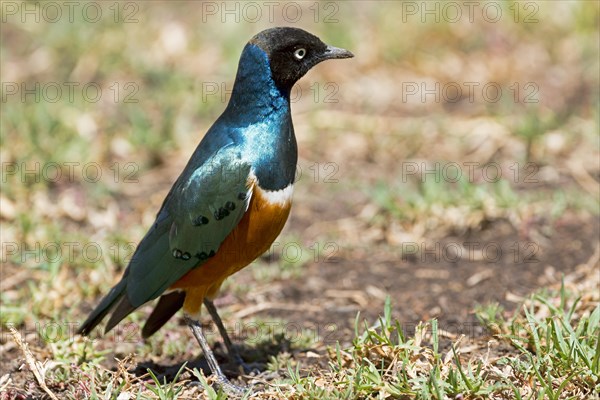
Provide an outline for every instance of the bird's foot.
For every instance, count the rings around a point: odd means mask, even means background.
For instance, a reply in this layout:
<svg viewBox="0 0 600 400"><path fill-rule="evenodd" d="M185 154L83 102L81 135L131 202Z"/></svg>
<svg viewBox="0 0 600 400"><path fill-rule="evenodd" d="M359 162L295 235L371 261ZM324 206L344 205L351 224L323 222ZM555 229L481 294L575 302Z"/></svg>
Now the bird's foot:
<svg viewBox="0 0 600 400"><path fill-rule="evenodd" d="M245 394L249 389L241 386L236 385L232 383L223 375L221 376L216 376L216 384L227 394L231 396L241 396Z"/></svg>
<svg viewBox="0 0 600 400"><path fill-rule="evenodd" d="M250 388L239 386L234 384L225 377L213 376L214 381L214 385L219 389L220 389L229 396L233 398L238 398L243 396ZM203 383L199 382L191 382L190 385L193 386L203 387Z"/></svg>

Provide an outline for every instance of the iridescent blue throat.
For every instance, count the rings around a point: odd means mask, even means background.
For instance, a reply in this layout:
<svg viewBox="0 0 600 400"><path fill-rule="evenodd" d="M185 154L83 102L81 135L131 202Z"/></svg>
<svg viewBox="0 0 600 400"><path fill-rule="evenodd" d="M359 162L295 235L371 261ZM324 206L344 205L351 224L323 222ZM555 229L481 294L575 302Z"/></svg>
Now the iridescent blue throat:
<svg viewBox="0 0 600 400"><path fill-rule="evenodd" d="M235 126L235 143L243 147L244 158L251 162L261 188L268 190L280 190L293 183L297 160L297 148L290 111L289 91L285 92L279 89L272 78L268 57L265 52L254 44L247 44L242 53L231 98L219 122L226 122L229 127Z"/></svg>

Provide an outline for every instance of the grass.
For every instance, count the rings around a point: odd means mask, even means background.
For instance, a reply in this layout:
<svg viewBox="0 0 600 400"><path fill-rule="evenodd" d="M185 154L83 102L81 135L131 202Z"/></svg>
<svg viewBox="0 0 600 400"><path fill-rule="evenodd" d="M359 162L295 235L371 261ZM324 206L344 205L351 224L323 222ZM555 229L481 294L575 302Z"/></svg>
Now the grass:
<svg viewBox="0 0 600 400"><path fill-rule="evenodd" d="M510 327L511 334L507 336L511 343L515 347L526 357L526 361L506 360L506 363L518 368L521 379L528 379L536 383L540 388L539 393L551 399L559 399L566 390L576 394L598 393L600 373L598 361L598 354L600 343L600 306L596 306L590 315L582 318L575 317L574 313L580 298L569 299L564 290L564 285L560 295L560 302L556 306L546 295L535 295L531 304L523 309L523 315L518 322L513 322ZM535 309L536 302L546 307L546 316L541 319ZM519 397L517 388L512 386L515 395ZM524 334L516 334L524 329Z"/></svg>
<svg viewBox="0 0 600 400"><path fill-rule="evenodd" d="M388 297L381 317L373 325L356 315L354 340L348 348L338 344L328 349L326 368L305 370L289 359L273 359L268 369L282 377L270 382L251 398L289 397L294 398L414 398L418 399L475 398L557 399L578 398L592 398L600 387L600 300L593 284L580 293L567 288L563 281L561 288L539 291L526 299L519 311L508 317L497 305L481 309L476 313L494 336L449 338L449 333L441 331L436 319L418 324L413 333L392 317L394 309ZM45 368L45 379L51 389L60 383L73 386L71 393L94 399L111 399L128 393L138 399L186 399L194 393L201 393L207 399L226 399L227 395L212 388L208 379L196 369L190 370L183 364L173 379L168 381L149 370L142 376L135 377L127 370L135 361L126 359L119 362L117 371L107 371L98 366L104 354L90 351L95 347L86 342L60 341L51 345L52 360ZM189 379L193 376L199 380L199 386L190 386ZM80 361L75 367L72 363L75 355ZM481 348L481 352L473 352L473 348ZM506 344L501 351L498 343Z"/></svg>
<svg viewBox="0 0 600 400"><path fill-rule="evenodd" d="M377 314L384 294L413 275L397 276L397 243L402 238L435 240L468 231L478 232L498 220L508 220L520 235L548 222L555 231L570 223L593 225L598 217L598 33L597 2L538 3L537 23L526 23L527 2L502 3L503 20L450 23L403 14L401 7L357 2L360 12L339 2L338 23L314 23L311 4L302 4L305 19L299 24L333 44L353 50L357 56L352 62L320 65L299 83L305 95L292 105L303 174L296 186L295 204L289 228L278 240L280 245L224 285L223 316L228 327L241 323L248 333L237 342L248 359L265 365L261 375L243 378L258 389L256 398L496 398L549 399L592 398L598 390L598 288L573 283L567 274L563 286L535 293L516 312L492 302L477 306L476 315L488 331L484 337L460 337L443 329L441 320L430 319L408 327L405 303L386 301L381 318L365 322L359 314L354 325L344 316L327 322L348 335L336 345L326 348L324 331L312 330L304 307L326 304L330 313L357 303L364 314ZM21 333L32 357L51 391L66 399L148 399L225 398L194 365L182 363L199 354L186 329L176 318L145 343L135 331L149 309L133 314L119 331L88 342L70 333L122 273L134 247L150 225L163 198L201 136L224 107L244 40L272 23L222 23L218 16L206 22L194 2L182 2L172 7L156 2L140 5L137 23L113 22L108 2L103 9L106 18L93 25L77 14L73 22L23 24L17 14L1 25L2 82L37 88L23 100L20 94L6 96L0 117L2 276L0 394L43 396L28 369L18 370L24 352L7 333L9 323ZM504 96L495 104L476 92L472 103L465 94L456 101L420 101L419 93L405 101L398 82L463 85L473 81L498 83ZM569 235L535 242L545 251L574 249L564 255L585 254L586 234L576 229ZM64 94L55 102L47 100L47 84L58 84L66 94L65 81L78 83L73 100ZM370 273L392 256L394 267L384 280L374 282ZM100 86L103 98L93 103L79 89L89 82ZM549 261L555 272L575 269L577 261L558 257ZM360 281L360 296L338 299L331 292L351 291L353 279ZM486 166L499 166L503 177L496 181L483 179ZM318 279L328 279L322 290L307 294L301 290ZM444 166L454 162L461 166L462 178L454 181ZM286 340L286 323L299 327L297 341ZM325 84L335 84L335 102L323 101L331 92ZM478 164L471 180L465 162ZM206 94L207 84L217 84L217 94ZM321 18L334 8L322 2ZM521 18L514 22L514 7L519 7ZM170 34L183 30L184 42ZM537 88L532 104L523 102ZM414 175L402 168L417 166ZM533 170L535 183L526 179ZM145 368L152 361L160 368ZM216 333L208 340L219 343Z"/></svg>
<svg viewBox="0 0 600 400"><path fill-rule="evenodd" d="M388 300L383 315L376 325L362 327L357 316L356 335L351 348L342 349L338 346L330 351L329 369L313 375L301 376L297 369L288 368L288 384L299 397L350 398L377 398L400 397L424 399L467 398L544 398L555 399L592 397L600 386L600 377L598 367L598 350L600 334L600 308L597 304L591 313L579 314L582 308L578 299L562 291L558 292L534 294L510 321L502 319L498 322L511 333L497 334L495 339L511 344L510 354L498 357L487 355L472 357L461 354L461 347L466 347L472 338L461 338L442 349L440 333L436 319L419 325L413 335L407 335L399 322L391 319L392 310ZM553 306L557 300L563 307Z"/></svg>

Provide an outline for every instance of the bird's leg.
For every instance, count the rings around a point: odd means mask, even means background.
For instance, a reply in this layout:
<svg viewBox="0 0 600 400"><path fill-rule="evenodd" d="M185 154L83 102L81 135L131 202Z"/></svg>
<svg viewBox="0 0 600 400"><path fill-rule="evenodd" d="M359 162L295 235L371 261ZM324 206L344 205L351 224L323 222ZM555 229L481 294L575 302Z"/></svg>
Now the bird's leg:
<svg viewBox="0 0 600 400"><path fill-rule="evenodd" d="M245 389L231 383L225 376L221 370L205 337L200 323L186 315L184 315L184 319L192 331L194 336L200 345L211 370L212 374L216 376L217 382L220 387L222 387L225 392L238 395L244 393Z"/></svg>
<svg viewBox="0 0 600 400"><path fill-rule="evenodd" d="M236 363L242 366L245 370L245 364L239 353L236 348L234 348L233 344L222 321L212 300L205 298L203 303L211 316L218 329L226 347L230 358Z"/></svg>

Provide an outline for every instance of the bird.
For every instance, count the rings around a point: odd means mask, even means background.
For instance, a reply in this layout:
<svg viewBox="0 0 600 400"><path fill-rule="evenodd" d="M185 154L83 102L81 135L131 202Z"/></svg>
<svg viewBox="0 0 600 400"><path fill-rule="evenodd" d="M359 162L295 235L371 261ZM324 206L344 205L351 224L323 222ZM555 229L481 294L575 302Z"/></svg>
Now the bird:
<svg viewBox="0 0 600 400"><path fill-rule="evenodd" d="M248 265L268 249L284 227L290 213L297 161L297 146L291 112L290 95L293 85L313 67L326 60L350 58L354 56L350 51L328 45L311 33L296 27L274 27L259 32L243 48L229 102L222 113L204 135L182 172L166 196L153 223L138 245L121 279L106 295L79 328L77 333L86 336L110 313L104 332L108 332L128 315L143 305L158 298L158 302L146 321L141 333L145 339L156 332L182 308L183 318L200 346L218 385L230 392L239 392L243 389L231 383L223 373L209 346L199 320L203 304L218 328L231 357L241 360L235 351L213 301L225 279Z"/></svg>

